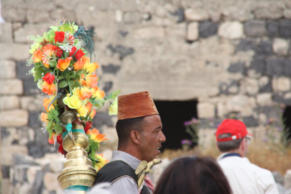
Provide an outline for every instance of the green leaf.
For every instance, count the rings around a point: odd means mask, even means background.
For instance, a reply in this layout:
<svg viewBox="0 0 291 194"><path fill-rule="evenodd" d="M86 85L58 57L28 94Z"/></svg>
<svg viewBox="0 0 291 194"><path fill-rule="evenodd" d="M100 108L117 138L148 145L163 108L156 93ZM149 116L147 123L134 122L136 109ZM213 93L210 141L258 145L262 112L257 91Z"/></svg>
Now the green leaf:
<svg viewBox="0 0 291 194"><path fill-rule="evenodd" d="M59 84L58 86L61 88L64 88L68 86L68 84L66 80L62 80Z"/></svg>

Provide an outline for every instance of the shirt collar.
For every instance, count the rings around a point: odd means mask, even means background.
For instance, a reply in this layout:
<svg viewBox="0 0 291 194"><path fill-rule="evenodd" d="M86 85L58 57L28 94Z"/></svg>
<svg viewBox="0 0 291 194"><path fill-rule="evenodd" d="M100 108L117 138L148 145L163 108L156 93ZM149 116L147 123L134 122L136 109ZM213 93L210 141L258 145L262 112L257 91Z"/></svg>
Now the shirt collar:
<svg viewBox="0 0 291 194"><path fill-rule="evenodd" d="M141 161L135 157L125 152L117 150L118 151L113 151L112 158L111 162L112 161L120 160L126 163L130 166L132 167L130 168L136 169Z"/></svg>

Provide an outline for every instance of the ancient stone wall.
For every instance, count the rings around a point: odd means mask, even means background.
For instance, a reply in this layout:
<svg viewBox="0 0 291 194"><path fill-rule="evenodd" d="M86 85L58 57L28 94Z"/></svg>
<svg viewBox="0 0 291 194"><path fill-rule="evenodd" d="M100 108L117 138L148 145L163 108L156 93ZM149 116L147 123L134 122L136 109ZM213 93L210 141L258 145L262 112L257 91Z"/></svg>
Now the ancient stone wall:
<svg viewBox="0 0 291 194"><path fill-rule="evenodd" d="M101 86L106 92L118 89L125 93L148 90L156 100L179 100L198 99L198 113L205 136L209 137L208 129L212 133L218 122L227 115L234 113L238 114L254 132L255 136L265 131L265 126L270 119L279 119L281 114L280 104L287 105L291 104L291 53L290 48L291 26L291 1L265 0L202 0L198 1L184 0L123 0L119 1L101 0L50 0L2 0L2 13L5 23L0 23L0 116L1 138L1 169L3 194L18 193L41 193L46 194L61 193L56 178L62 167L63 157L56 153L56 148L47 144L47 138L38 115L42 110L42 96L28 73L29 67L25 66L31 41L28 36L42 34L51 26L67 20L93 28L96 34L94 59L100 63ZM112 148L116 143L116 135L113 128L116 118L110 117L105 113L98 113L95 120L95 126L107 133L110 140L107 147Z"/></svg>

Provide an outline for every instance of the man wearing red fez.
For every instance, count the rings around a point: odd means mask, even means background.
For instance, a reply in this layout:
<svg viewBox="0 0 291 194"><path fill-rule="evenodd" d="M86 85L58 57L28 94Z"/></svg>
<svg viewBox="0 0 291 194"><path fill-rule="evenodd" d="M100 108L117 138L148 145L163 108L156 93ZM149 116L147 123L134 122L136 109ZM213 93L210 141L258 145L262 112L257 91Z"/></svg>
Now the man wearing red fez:
<svg viewBox="0 0 291 194"><path fill-rule="evenodd" d="M248 148L248 141L250 140L249 133L245 125L242 121L233 119L225 119L218 127L216 133L217 147L222 153L218 158L218 162L227 178L231 187L233 194L278 194L277 187L271 172L256 165L251 163L245 156Z"/></svg>
<svg viewBox="0 0 291 194"><path fill-rule="evenodd" d="M99 171L96 178L95 183L106 182L111 182L110 190L112 194L136 194L143 193L141 194L152 193L153 187L148 179L145 178L140 187L138 185L138 178L135 172L141 162L144 163L152 161L160 152L161 145L166 139L162 131L162 123L158 112L153 101L148 92L142 92L119 96L118 101L118 120L116 126L117 133L119 141L118 142L118 150L113 152L112 160Z"/></svg>

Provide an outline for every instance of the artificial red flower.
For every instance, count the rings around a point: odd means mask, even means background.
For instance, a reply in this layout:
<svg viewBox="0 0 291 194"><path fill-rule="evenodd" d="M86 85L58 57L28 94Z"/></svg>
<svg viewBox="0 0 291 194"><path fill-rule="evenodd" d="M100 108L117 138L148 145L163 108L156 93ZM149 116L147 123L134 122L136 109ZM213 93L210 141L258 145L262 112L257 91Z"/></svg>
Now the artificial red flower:
<svg viewBox="0 0 291 194"><path fill-rule="evenodd" d="M72 47L70 52L69 55L70 56L71 56L76 52L77 48L75 47L76 46Z"/></svg>
<svg viewBox="0 0 291 194"><path fill-rule="evenodd" d="M84 128L85 133L87 133L87 132L92 126L92 122L91 121L87 121Z"/></svg>
<svg viewBox="0 0 291 194"><path fill-rule="evenodd" d="M76 60L78 60L83 56L86 54L80 49L76 52L75 56Z"/></svg>
<svg viewBox="0 0 291 194"><path fill-rule="evenodd" d="M61 48L57 47L56 50L56 56L60 58L60 56L61 58L63 54L63 50Z"/></svg>
<svg viewBox="0 0 291 194"><path fill-rule="evenodd" d="M74 38L75 40L74 36L70 35L69 35L68 39L70 44L72 45L74 42Z"/></svg>
<svg viewBox="0 0 291 194"><path fill-rule="evenodd" d="M66 153L64 149L63 148L62 144L60 144L58 150L61 154L65 155Z"/></svg>
<svg viewBox="0 0 291 194"><path fill-rule="evenodd" d="M56 31L55 34L55 42L63 42L65 37L65 32L61 31Z"/></svg>
<svg viewBox="0 0 291 194"><path fill-rule="evenodd" d="M57 142L60 144L62 144L62 135L60 133L57 137Z"/></svg>
<svg viewBox="0 0 291 194"><path fill-rule="evenodd" d="M55 78L54 74L50 73L46 73L44 77L42 79L49 84L52 84L54 82Z"/></svg>

